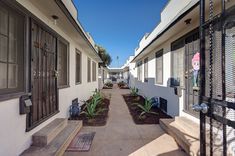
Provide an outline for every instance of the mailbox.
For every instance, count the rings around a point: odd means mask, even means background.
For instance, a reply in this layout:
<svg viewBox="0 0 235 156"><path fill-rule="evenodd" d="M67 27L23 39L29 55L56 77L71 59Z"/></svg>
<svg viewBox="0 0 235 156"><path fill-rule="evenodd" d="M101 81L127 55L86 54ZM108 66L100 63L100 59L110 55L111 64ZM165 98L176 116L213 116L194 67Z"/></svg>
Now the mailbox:
<svg viewBox="0 0 235 156"><path fill-rule="evenodd" d="M20 107L19 105L20 113L21 115L30 113L30 108L32 105L31 99L30 99L29 95L24 95L20 97Z"/></svg>

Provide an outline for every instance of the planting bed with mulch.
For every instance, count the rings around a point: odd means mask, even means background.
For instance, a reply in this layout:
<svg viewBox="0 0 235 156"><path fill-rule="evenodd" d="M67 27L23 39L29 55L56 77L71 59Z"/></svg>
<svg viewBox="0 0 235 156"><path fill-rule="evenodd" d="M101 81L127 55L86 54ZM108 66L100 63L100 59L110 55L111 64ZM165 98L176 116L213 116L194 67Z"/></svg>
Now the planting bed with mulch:
<svg viewBox="0 0 235 156"><path fill-rule="evenodd" d="M136 124L159 124L159 119L162 118L172 118L172 117L163 112L161 109L153 107L151 110L152 112L156 112L158 114L145 114L144 117L140 118L139 115L140 115L142 111L136 104L137 103L144 105L145 99L141 96L133 96L129 94L124 94L123 97L128 107L130 113L133 119Z"/></svg>
<svg viewBox="0 0 235 156"><path fill-rule="evenodd" d="M103 89L112 89L112 87L110 87L104 86Z"/></svg>
<svg viewBox="0 0 235 156"><path fill-rule="evenodd" d="M119 86L120 89L131 89L127 86Z"/></svg>
<svg viewBox="0 0 235 156"><path fill-rule="evenodd" d="M88 118L85 114L81 114L75 119L72 120L82 120L83 122L83 126L102 126L106 125L107 120L108 118L108 114L110 102L110 100L106 98L103 99L101 104L97 106L97 110L102 109L103 109L105 110L101 112L93 118L91 119ZM85 105L82 105L81 108L81 110L84 110Z"/></svg>

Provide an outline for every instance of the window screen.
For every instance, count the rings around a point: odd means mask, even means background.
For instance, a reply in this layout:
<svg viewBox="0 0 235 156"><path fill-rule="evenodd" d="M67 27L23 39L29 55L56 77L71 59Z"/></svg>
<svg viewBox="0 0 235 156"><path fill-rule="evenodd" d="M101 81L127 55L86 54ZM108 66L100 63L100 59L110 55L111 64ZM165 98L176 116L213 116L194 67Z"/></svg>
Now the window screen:
<svg viewBox="0 0 235 156"><path fill-rule="evenodd" d="M82 71L81 64L81 52L76 49L76 84L79 83L81 83L81 69Z"/></svg>
<svg viewBox="0 0 235 156"><path fill-rule="evenodd" d="M162 84L163 82L163 50L160 50L160 51L156 53L156 83L158 84Z"/></svg>
<svg viewBox="0 0 235 156"><path fill-rule="evenodd" d="M93 60L92 65L92 81L96 81L96 74L97 76L96 69L96 64Z"/></svg>
<svg viewBox="0 0 235 156"><path fill-rule="evenodd" d="M89 57L87 60L87 82L91 82L91 60Z"/></svg>
<svg viewBox="0 0 235 156"><path fill-rule="evenodd" d="M69 78L68 66L69 61L68 60L68 44L65 43L59 40L58 47L58 75L59 73L58 79L58 83L61 88L61 86L65 86L69 85L69 81L68 78L69 80L68 76Z"/></svg>
<svg viewBox="0 0 235 156"><path fill-rule="evenodd" d="M145 58L144 63L144 82L148 82L148 58Z"/></svg>
<svg viewBox="0 0 235 156"><path fill-rule="evenodd" d="M137 63L137 79L140 81L142 81L142 61L141 61Z"/></svg>
<svg viewBox="0 0 235 156"><path fill-rule="evenodd" d="M184 81L184 73L185 69L184 64L185 64L184 62L185 58L184 60L185 53L184 53L185 51L184 47L179 49L178 49L174 51L172 51L172 76L174 84L171 85L177 86L181 86L183 87L185 82Z"/></svg>

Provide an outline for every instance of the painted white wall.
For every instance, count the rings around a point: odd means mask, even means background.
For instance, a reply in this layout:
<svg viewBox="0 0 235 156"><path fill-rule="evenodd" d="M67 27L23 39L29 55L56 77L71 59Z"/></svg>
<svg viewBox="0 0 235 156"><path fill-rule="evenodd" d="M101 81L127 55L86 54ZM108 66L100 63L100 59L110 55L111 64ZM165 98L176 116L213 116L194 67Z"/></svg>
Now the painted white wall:
<svg viewBox="0 0 235 156"><path fill-rule="evenodd" d="M154 45L154 47L152 51L140 59L143 63L146 57L148 57L149 62L148 63L148 76L149 80L148 82L144 82L144 67L142 64L142 82L138 81L137 80L137 68L134 68L135 67L135 63L131 63L133 68L131 68L130 69L130 86L139 88L140 92L141 95L149 97L158 96L159 96L166 99L168 103L167 106L168 108L167 113L172 116L179 116L179 115L188 117L196 121L200 121L199 120L186 113L184 113L183 109L184 101L183 96L180 97L174 94L174 90L173 88L168 86L168 81L170 77L171 79L171 43L178 39L189 32L195 29L199 25L198 20L193 20L191 24L189 26L182 30L179 28L174 28L179 30L177 34L173 36L171 36L163 43L159 45ZM156 64L155 53L163 48L164 53L163 54L163 84L159 85L160 84L155 84L156 68ZM167 10L172 9L173 3L177 2L177 0L174 0L168 4L165 9ZM150 35L154 35L154 33L156 37L156 35L160 29L158 25ZM176 13L180 11L180 9L179 8L185 8L182 6L178 6L177 4L177 7L179 7L176 11ZM161 15L167 17L162 17L163 19L168 17L166 16L168 15ZM137 50L142 49L145 47L141 47ZM188 4L188 0L185 4L186 5ZM144 43L143 46L147 46ZM161 14L164 14L164 10L163 13ZM172 14L172 11L171 13L168 14Z"/></svg>
<svg viewBox="0 0 235 156"><path fill-rule="evenodd" d="M64 33L62 29L52 23L50 19L49 19L29 1L25 0L24 1L18 0L19 4L20 3L31 12L44 22L69 42L70 56L69 63L70 61L70 68L69 70L70 74L69 78L70 78L70 88L60 89L59 92L59 108L60 112L51 118L41 124L29 132L25 132L26 126L26 115L19 115L19 100L18 98L0 102L0 126L1 124L0 131L0 156L15 156L20 154L31 145L31 136L36 132L42 128L56 118L60 117L64 118L68 117L69 113L68 111L70 106L73 99L78 98L80 101L88 99L89 97L96 88L98 88L98 64L96 65L97 69L97 78L96 82L87 83L87 59L88 55L80 46L71 39L69 34ZM79 49L82 53L82 83L78 85L75 85L75 48Z"/></svg>

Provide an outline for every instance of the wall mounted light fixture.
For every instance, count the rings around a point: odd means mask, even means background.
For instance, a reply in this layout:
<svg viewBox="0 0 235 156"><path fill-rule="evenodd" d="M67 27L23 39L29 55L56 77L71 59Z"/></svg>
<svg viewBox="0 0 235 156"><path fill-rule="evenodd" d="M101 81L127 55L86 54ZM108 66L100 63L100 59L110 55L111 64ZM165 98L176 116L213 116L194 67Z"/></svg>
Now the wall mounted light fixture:
<svg viewBox="0 0 235 156"><path fill-rule="evenodd" d="M54 24L57 25L57 20L60 18L58 16L54 15L51 16L54 21Z"/></svg>
<svg viewBox="0 0 235 156"><path fill-rule="evenodd" d="M188 19L187 19L184 21L186 25L192 24L191 23L192 19L190 18Z"/></svg>

